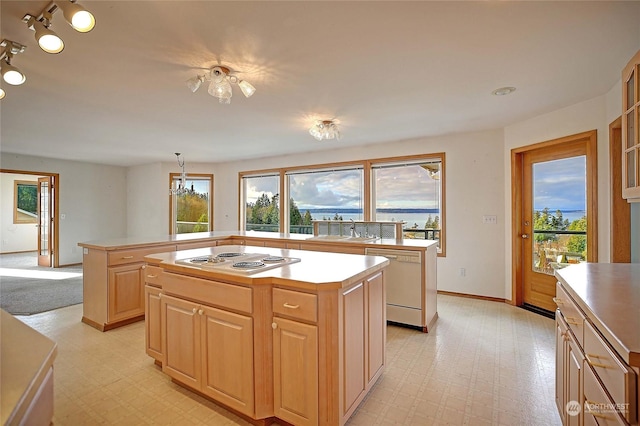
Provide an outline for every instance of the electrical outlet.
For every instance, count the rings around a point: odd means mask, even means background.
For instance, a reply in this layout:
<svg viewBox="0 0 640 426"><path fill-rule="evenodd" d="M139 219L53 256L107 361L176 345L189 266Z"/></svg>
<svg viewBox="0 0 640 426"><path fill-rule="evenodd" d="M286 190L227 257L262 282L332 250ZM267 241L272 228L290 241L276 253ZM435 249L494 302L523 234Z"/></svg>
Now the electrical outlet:
<svg viewBox="0 0 640 426"><path fill-rule="evenodd" d="M483 218L483 223L486 224L497 224L497 216L495 215L484 215Z"/></svg>

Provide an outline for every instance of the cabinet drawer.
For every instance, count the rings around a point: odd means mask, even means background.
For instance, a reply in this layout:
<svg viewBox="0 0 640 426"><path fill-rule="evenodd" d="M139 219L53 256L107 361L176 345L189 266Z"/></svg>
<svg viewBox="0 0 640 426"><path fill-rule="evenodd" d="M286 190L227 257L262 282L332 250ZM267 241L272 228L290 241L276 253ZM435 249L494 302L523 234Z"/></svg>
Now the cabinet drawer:
<svg viewBox="0 0 640 426"><path fill-rule="evenodd" d="M584 347L584 329L585 317L580 309L564 289L559 282L556 285L556 296L554 300L557 305L559 310L575 336L581 348Z"/></svg>
<svg viewBox="0 0 640 426"><path fill-rule="evenodd" d="M604 386L614 403L623 404L626 410L623 414L629 423L633 423L636 418L636 374L626 363L619 358L590 323L586 322L585 327L584 344L585 362L591 366L593 370Z"/></svg>
<svg viewBox="0 0 640 426"><path fill-rule="evenodd" d="M143 266L143 274L145 281L145 283L154 286L161 286L161 278L163 273L163 269L159 267L149 265Z"/></svg>
<svg viewBox="0 0 640 426"><path fill-rule="evenodd" d="M165 246L157 246L153 247L124 250L108 251L108 266L112 266L139 262L143 262L146 255L156 253L171 252L176 250L176 245L169 245Z"/></svg>
<svg viewBox="0 0 640 426"><path fill-rule="evenodd" d="M162 286L165 293L171 294L212 306L225 308L250 314L252 313L252 290L247 287L180 275L165 272L162 278Z"/></svg>
<svg viewBox="0 0 640 426"><path fill-rule="evenodd" d="M273 288L273 312L279 314L312 322L317 322L317 295L276 288Z"/></svg>
<svg viewBox="0 0 640 426"><path fill-rule="evenodd" d="M612 402L596 377L594 372L590 367L586 366L584 370L584 425L597 423L599 425L626 425L621 417L617 412L615 403Z"/></svg>

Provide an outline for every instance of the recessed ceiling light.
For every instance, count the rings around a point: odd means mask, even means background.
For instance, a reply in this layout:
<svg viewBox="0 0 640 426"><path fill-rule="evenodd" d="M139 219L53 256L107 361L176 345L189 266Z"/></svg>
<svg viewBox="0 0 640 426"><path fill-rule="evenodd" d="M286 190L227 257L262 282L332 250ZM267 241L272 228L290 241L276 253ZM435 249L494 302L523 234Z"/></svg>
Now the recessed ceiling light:
<svg viewBox="0 0 640 426"><path fill-rule="evenodd" d="M498 96L502 96L510 94L516 90L516 88L514 87L501 87L503 88L494 89L496 90L492 91L492 94Z"/></svg>

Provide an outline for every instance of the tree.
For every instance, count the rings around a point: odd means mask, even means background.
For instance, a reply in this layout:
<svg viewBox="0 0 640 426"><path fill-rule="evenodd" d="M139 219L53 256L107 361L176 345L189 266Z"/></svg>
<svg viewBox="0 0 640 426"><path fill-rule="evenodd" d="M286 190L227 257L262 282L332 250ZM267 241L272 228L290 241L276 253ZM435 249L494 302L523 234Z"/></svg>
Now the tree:
<svg viewBox="0 0 640 426"><path fill-rule="evenodd" d="M303 218L303 225L312 225L313 218L312 217L309 210L306 210L305 214Z"/></svg>
<svg viewBox="0 0 640 426"><path fill-rule="evenodd" d="M550 214L550 209L546 207L541 211L535 211L533 220L534 224L535 241L538 242L553 241L557 241L557 235L554 233L536 233L536 231L557 230L566 230L569 224L567 220L563 220L561 211L557 209L556 215Z"/></svg>
<svg viewBox="0 0 640 426"><path fill-rule="evenodd" d="M302 217L300 212L293 198L290 198L289 208L290 212L290 225L302 225L303 223Z"/></svg>
<svg viewBox="0 0 640 426"><path fill-rule="evenodd" d="M571 235L567 243L567 251L575 253L580 253L586 260L586 235ZM568 229L576 231L587 231L587 221L586 216L579 219L574 221L569 225Z"/></svg>

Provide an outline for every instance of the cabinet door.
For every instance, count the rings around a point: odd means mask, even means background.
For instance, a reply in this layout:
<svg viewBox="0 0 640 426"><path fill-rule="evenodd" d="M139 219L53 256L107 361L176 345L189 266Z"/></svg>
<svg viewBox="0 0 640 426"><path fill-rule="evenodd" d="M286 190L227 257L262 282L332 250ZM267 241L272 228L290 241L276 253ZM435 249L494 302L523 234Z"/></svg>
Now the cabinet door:
<svg viewBox="0 0 640 426"><path fill-rule="evenodd" d="M559 414L563 424L565 424L567 414L566 410L565 383L565 375L566 343L568 328L564 321L560 312L556 310L556 364L555 398Z"/></svg>
<svg viewBox="0 0 640 426"><path fill-rule="evenodd" d="M569 331L566 349L565 379L566 399L566 403L575 406L577 403L578 407L584 407L583 386L583 373L582 369L584 359L581 350L573 338L572 334ZM565 426L581 426L583 423L582 419L583 415L582 409L570 412L567 412Z"/></svg>
<svg viewBox="0 0 640 426"><path fill-rule="evenodd" d="M202 319L202 347L203 351L202 362L202 392L232 408L250 416L254 414L253 334L252 318L209 307L201 307Z"/></svg>
<svg viewBox="0 0 640 426"><path fill-rule="evenodd" d="M142 263L136 263L134 264L108 268L109 273L108 286L108 322L113 322L143 315L145 311L144 308L144 283Z"/></svg>
<svg viewBox="0 0 640 426"><path fill-rule="evenodd" d="M161 289L153 286L145 286L145 332L146 353L158 361L162 361L161 304Z"/></svg>
<svg viewBox="0 0 640 426"><path fill-rule="evenodd" d="M367 295L368 311L368 374L367 379L370 383L382 368L385 362L386 322L385 315L386 307L384 282L382 272L367 280Z"/></svg>
<svg viewBox="0 0 640 426"><path fill-rule="evenodd" d="M317 327L280 318L273 318L274 330L273 334L274 372L274 413L278 418L299 426L317 425L318 421L318 348Z"/></svg>
<svg viewBox="0 0 640 426"><path fill-rule="evenodd" d="M348 411L352 409L354 404L365 390L368 382L366 376L367 366L365 337L367 332L365 312L366 308L365 293L365 286L363 282L343 292L343 303L342 348L343 352L341 356L344 367L344 406L341 415L345 415Z"/></svg>
<svg viewBox="0 0 640 426"><path fill-rule="evenodd" d="M201 380L201 316L198 312L199 305L170 296L164 295L161 298L161 321L163 333L162 337L163 371L173 378L199 391Z"/></svg>

